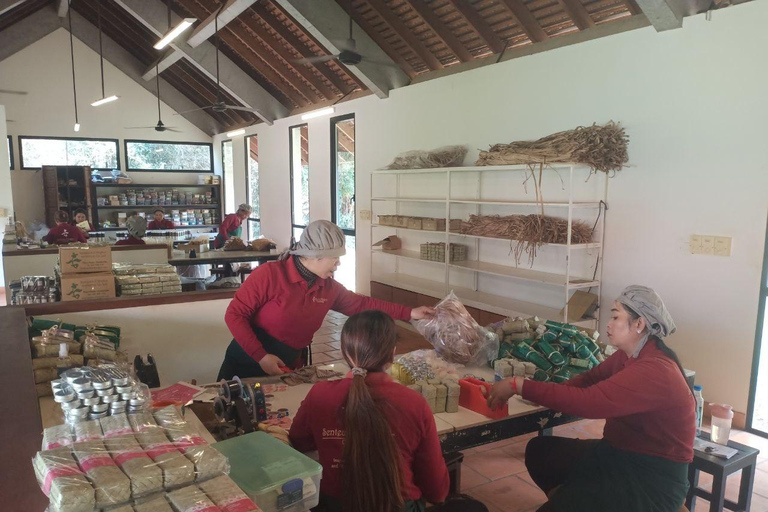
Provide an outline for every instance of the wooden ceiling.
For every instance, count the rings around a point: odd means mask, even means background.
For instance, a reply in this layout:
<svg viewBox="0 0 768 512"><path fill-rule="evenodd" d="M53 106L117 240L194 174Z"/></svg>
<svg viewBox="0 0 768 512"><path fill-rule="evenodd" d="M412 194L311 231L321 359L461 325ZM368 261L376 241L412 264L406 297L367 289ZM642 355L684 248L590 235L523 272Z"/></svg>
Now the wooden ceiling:
<svg viewBox="0 0 768 512"><path fill-rule="evenodd" d="M402 72L412 79L448 68L527 45L534 45L637 15L643 16L634 0L336 0L340 14L352 14L357 30L362 29L386 54ZM290 112L303 111L368 92L365 82L337 60L312 64L297 64L297 59L330 54L308 28L301 25L284 8L286 0L259 0L252 3L219 30L221 52ZM158 37L115 0L101 0L103 32L150 69L163 53L152 48ZM182 58L161 72L161 77L199 107L209 106L216 98L216 83L189 60ZM171 0L175 15L197 18L196 26L222 7L223 0ZM259 122L257 115L241 111L214 112L208 108L208 112L226 131ZM0 30L51 4L58 5L53 1L29 0L0 16ZM98 21L98 0L71 0L73 10L95 25ZM244 105L225 92L222 99L228 104ZM338 39L345 40L348 34L338 34ZM162 4L165 0L145 0Z"/></svg>

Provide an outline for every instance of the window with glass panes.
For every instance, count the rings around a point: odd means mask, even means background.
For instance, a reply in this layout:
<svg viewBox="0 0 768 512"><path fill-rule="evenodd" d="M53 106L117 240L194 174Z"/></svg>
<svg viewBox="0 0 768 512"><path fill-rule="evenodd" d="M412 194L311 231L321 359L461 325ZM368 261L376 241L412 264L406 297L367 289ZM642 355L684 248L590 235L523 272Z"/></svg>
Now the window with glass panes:
<svg viewBox="0 0 768 512"><path fill-rule="evenodd" d="M291 211L292 235L298 240L305 227L309 224L310 215L309 208L309 164L308 159L309 153L308 124L291 127L289 133L290 137L289 141L290 161Z"/></svg>
<svg viewBox="0 0 768 512"><path fill-rule="evenodd" d="M261 232L259 194L259 167L258 144L258 136L255 135L245 138L245 146L247 167L246 180L246 184L247 202L253 207L253 211L248 221L248 231L249 239L252 240L261 237Z"/></svg>
<svg viewBox="0 0 768 512"><path fill-rule="evenodd" d="M354 291L356 283L355 246L356 239L355 222L355 123L354 114L331 118L331 181L332 221L338 225L345 233L346 245L346 253L341 259L341 264L333 277L348 289Z"/></svg>

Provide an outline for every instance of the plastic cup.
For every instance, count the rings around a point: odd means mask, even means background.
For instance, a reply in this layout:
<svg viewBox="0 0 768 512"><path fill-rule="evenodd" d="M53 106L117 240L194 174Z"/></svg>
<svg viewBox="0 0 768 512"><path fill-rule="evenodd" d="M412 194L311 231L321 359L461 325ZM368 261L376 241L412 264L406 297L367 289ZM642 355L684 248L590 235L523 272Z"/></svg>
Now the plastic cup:
<svg viewBox="0 0 768 512"><path fill-rule="evenodd" d="M730 405L724 404L710 404L711 418L712 420L711 433L710 437L712 442L727 446L730 434L731 427L734 414Z"/></svg>

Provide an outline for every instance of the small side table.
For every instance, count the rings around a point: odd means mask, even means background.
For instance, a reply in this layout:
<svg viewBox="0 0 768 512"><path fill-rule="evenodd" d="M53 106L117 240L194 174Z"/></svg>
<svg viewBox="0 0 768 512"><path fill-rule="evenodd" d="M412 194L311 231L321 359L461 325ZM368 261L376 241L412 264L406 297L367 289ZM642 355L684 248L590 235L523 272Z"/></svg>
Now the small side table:
<svg viewBox="0 0 768 512"><path fill-rule="evenodd" d="M688 476L690 487L685 505L689 510L693 510L696 497L704 498L710 502L710 512L722 512L724 508L736 512L749 512L750 508L757 458L759 450L730 440L727 446L740 451L728 460L694 451L694 461L689 465ZM738 502L737 504L725 499L725 487L728 476L742 469ZM712 492L708 492L698 487L699 471L713 475Z"/></svg>

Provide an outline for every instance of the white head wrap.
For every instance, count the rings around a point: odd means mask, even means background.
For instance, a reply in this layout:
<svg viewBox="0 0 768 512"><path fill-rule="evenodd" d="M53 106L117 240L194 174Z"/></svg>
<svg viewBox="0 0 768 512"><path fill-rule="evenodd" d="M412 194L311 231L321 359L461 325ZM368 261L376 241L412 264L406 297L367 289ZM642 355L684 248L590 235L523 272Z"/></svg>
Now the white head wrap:
<svg viewBox="0 0 768 512"><path fill-rule="evenodd" d="M342 256L346 253L345 244L346 242L344 233L338 226L327 220L319 220L311 223L305 228L298 242L293 241L290 249L281 254L280 259L286 259L289 255L293 255L317 259L324 258L334 258Z"/></svg>
<svg viewBox="0 0 768 512"><path fill-rule="evenodd" d="M647 332L633 354L633 357L637 357L650 336L655 336L659 338L663 338L675 332L676 326L663 301L659 295L652 289L644 286L636 285L631 285L626 288L616 300L639 315L645 320Z"/></svg>

